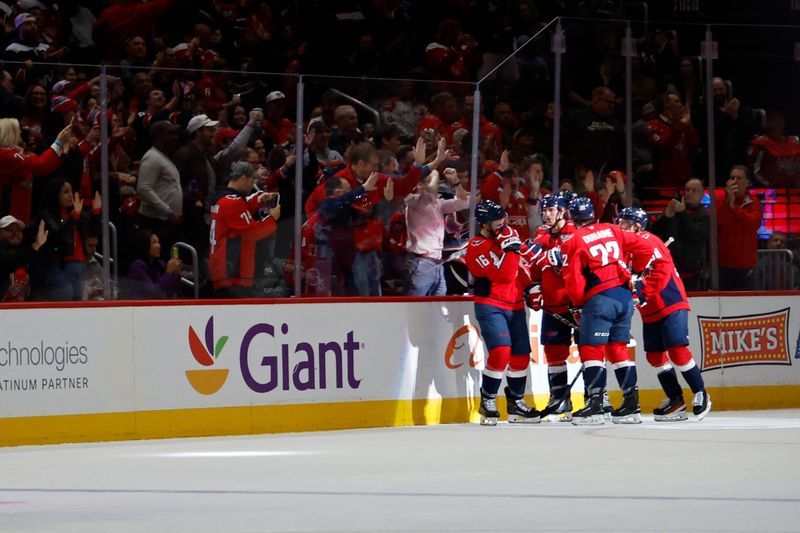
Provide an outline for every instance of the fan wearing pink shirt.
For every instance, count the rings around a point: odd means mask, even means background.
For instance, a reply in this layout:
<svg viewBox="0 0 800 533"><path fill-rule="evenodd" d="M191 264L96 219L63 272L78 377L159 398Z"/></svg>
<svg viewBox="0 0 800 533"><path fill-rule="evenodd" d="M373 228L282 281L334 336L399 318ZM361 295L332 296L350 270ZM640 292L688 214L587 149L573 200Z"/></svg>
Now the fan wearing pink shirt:
<svg viewBox="0 0 800 533"><path fill-rule="evenodd" d="M468 192L459 184L456 188L456 198L444 199L438 197L439 181L439 172L433 171L429 176L417 185L416 192L408 195L405 199L406 208L405 212L407 231L407 250L409 254L406 264L407 282L407 296L440 296L446 294L446 284L442 262L442 254L445 229L445 215L469 208Z"/></svg>

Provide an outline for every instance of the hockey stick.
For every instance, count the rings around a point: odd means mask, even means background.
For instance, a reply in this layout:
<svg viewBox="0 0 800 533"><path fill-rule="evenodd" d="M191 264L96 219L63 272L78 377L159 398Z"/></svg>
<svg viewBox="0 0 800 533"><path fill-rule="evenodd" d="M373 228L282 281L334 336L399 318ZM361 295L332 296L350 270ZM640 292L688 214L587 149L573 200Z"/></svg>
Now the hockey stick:
<svg viewBox="0 0 800 533"><path fill-rule="evenodd" d="M545 407L540 413L540 418L542 419L556 412L567 399L571 395L571 390L578 379L582 375L584 371L584 365L582 364L578 372L573 379L567 386L565 391L562 396L557 403Z"/></svg>
<svg viewBox="0 0 800 533"><path fill-rule="evenodd" d="M542 419L557 411L567 399L571 393L571 390L577 380L582 374L584 370L584 365L582 364L578 372L566 389L559 401L551 406L546 406L540 413L540 418ZM559 314L542 310L543 312L557 320L566 326L571 328L575 331L576 335L580 327L568 320Z"/></svg>
<svg viewBox="0 0 800 533"><path fill-rule="evenodd" d="M654 252L650 259L642 271L641 275L639 275L639 279L646 277L651 272L653 263L662 256L657 254L657 251ZM676 240L672 237L669 237L664 243L667 248Z"/></svg>
<svg viewBox="0 0 800 533"><path fill-rule="evenodd" d="M542 308L542 312L555 319L564 325L571 328L577 332L579 330L579 326L573 322L565 318L559 314L550 312L543 309Z"/></svg>

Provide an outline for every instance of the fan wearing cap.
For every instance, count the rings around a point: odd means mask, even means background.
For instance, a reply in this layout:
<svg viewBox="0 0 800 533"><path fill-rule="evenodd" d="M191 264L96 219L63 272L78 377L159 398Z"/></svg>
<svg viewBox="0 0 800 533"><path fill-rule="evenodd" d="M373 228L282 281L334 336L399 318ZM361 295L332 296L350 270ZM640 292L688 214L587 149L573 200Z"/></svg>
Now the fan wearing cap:
<svg viewBox="0 0 800 533"><path fill-rule="evenodd" d="M18 119L2 118L0 122L0 192L6 184L11 183L10 200L10 213L24 223L30 220L32 205L32 190L34 178L42 177L52 173L60 166L63 149L72 134L72 124L67 126L59 132L51 147L39 155L25 152L22 146L22 136ZM5 205L4 199L0 196L0 206Z"/></svg>
<svg viewBox="0 0 800 533"><path fill-rule="evenodd" d="M219 199L211 210L211 214L209 278L218 298L254 296L251 290L255 273L256 247L259 241L274 234L277 229L277 221L280 217L280 206L269 209L268 216L260 220L255 220L255 216L272 193L252 193L255 181L259 176L251 164L243 161L237 161L231 165L228 186L224 191L224 195Z"/></svg>
<svg viewBox="0 0 800 533"><path fill-rule="evenodd" d="M31 14L26 12L22 12L17 15L14 20L14 26L16 33L16 41L6 47L4 55L4 59L10 61L43 60L47 55L50 46L41 40L37 24L37 18Z"/></svg>
<svg viewBox="0 0 800 533"><path fill-rule="evenodd" d="M207 225L203 220L206 198L210 191L216 187L216 177L213 158L214 143L219 121L211 120L205 113L191 118L186 128L186 133L191 137L191 141L181 147L175 152L173 160L180 175L182 188L186 193L184 197L184 224L190 244L202 252L207 244Z"/></svg>
<svg viewBox="0 0 800 533"><path fill-rule="evenodd" d="M219 129L220 121L213 120L203 113L191 118L185 132L193 139L176 151L173 160L180 174L182 187L186 193L184 197L184 225L191 243L201 252L206 249L208 242L208 226L210 222L210 209L218 196L215 189L223 184L218 183L217 170L230 165L229 159L238 156L240 150L247 145L263 115L260 108L254 108L250 113L248 122L241 131ZM231 140L219 147L220 133Z"/></svg>
<svg viewBox="0 0 800 533"><path fill-rule="evenodd" d="M47 239L47 232L44 226L44 222L40 222L37 234L34 241L29 245L24 245L23 233L25 226L23 222L10 215L0 218L0 302L24 301L27 297L29 292L29 277L27 267L33 259Z"/></svg>
<svg viewBox="0 0 800 533"><path fill-rule="evenodd" d="M293 122L284 116L286 105L286 98L284 93L280 91L273 91L268 94L265 99L266 108L263 123L265 133L272 141L277 146L287 146L294 134L295 126Z"/></svg>

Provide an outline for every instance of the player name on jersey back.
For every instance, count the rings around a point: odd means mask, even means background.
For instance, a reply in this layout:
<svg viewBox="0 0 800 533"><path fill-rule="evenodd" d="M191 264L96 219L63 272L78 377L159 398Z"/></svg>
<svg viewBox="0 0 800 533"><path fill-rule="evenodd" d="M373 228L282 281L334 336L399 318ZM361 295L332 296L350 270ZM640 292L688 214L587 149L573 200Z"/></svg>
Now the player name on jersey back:
<svg viewBox="0 0 800 533"><path fill-rule="evenodd" d="M589 243L605 238L614 238L613 232L609 229L604 229L599 231L588 234L581 237L585 243Z"/></svg>

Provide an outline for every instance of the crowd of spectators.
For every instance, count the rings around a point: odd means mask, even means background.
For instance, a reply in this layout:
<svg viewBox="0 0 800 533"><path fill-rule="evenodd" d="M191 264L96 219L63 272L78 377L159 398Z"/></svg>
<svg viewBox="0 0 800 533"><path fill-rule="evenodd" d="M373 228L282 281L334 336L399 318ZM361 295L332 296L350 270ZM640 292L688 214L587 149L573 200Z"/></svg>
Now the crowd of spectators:
<svg viewBox="0 0 800 533"><path fill-rule="evenodd" d="M118 298L171 298L184 294L186 284L199 284L205 297L291 296L294 272L300 268L303 295L435 295L466 291L466 272L457 260L468 226L473 94L469 84L498 66L561 9L545 2L492 0L453 3L354 2L351 10L319 2L314 16L302 16L295 2L246 0L234 3L175 0L90 2L23 0L0 6L5 22L0 114L0 301L102 298L99 264L101 125L107 126L110 187L107 207L119 238L118 268L123 277L111 293ZM786 113L776 108L760 113L733 96L731 80L713 78L715 154L718 169L717 228L713 229L703 199L708 184L704 87L695 59L682 55L678 32L658 30L641 38L632 73L634 175L625 175L624 62L619 53L622 27L600 22L570 28L563 101L559 188L590 197L603 221L611 221L622 207L663 200L652 229L664 238L674 237L673 256L688 288L708 289L708 237L718 231L721 289L752 289L763 206L750 187L800 187L800 140L787 133ZM482 91L479 130L479 196L500 202L509 211L509 222L526 239L541 222L538 200L551 189L554 110L550 38L541 38L502 65ZM297 74L309 74L300 138L293 123ZM580 2L579 15L613 17L613 3ZM100 113L100 69L87 64L108 64L108 113ZM199 253L199 265L190 265L174 243L187 242ZM301 263L294 264L294 220L302 221ZM295 212L295 175L300 166L303 212ZM361 77L403 77L403 82L371 83ZM302 144L303 161L294 160L296 144ZM378 122L360 102L380 111ZM316 74L352 76L341 80Z"/></svg>

